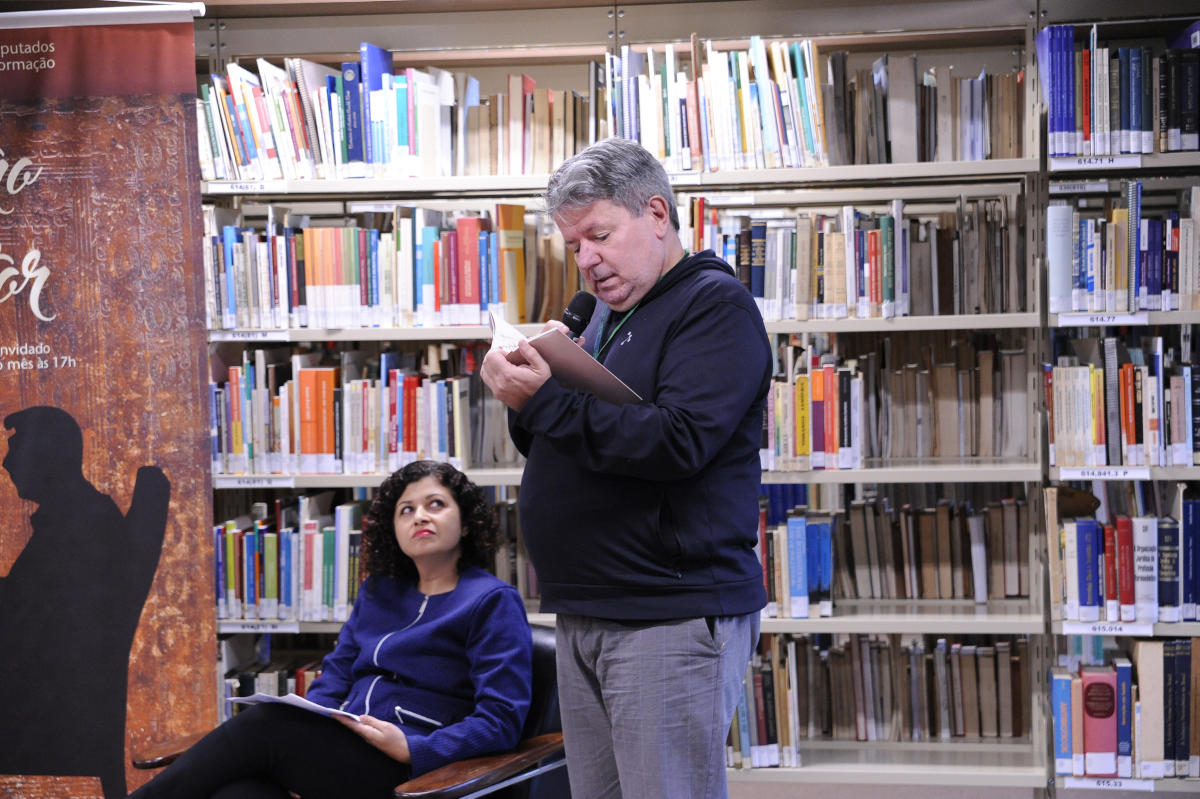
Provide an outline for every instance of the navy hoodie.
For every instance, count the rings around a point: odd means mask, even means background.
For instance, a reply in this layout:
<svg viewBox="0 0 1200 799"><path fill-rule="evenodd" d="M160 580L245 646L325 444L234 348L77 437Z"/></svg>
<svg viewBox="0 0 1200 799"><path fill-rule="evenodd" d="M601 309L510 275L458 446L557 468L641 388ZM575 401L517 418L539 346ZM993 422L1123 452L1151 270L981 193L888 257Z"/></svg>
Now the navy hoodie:
<svg viewBox="0 0 1200 799"><path fill-rule="evenodd" d="M567 388L550 378L509 421L516 447L527 456L520 492L521 532L538 577L543 611L622 620L659 620L757 612L766 604L761 566L755 554L761 473L758 453L770 376L770 347L763 322L750 294L711 250L680 260L647 294L598 357L606 366L644 399L640 404L615 405ZM599 310L585 334L591 352L603 310Z"/></svg>

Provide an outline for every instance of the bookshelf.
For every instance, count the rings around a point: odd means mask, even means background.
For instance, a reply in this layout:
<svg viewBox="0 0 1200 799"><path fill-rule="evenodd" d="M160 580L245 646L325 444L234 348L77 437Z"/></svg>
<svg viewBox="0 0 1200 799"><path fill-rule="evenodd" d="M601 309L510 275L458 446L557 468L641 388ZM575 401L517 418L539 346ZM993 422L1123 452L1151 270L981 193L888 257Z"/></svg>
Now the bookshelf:
<svg viewBox="0 0 1200 799"><path fill-rule="evenodd" d="M1164 113L1161 129L1157 112L1175 104L1167 80L1160 90L1153 80L1170 68L1160 58L1168 40L1194 21L1192 10L1171 4L1156 4L1137 18L1111 7L1090 17L1056 4L1048 7L1048 25L1073 25L1083 49L1103 48L1096 62L1104 64L1105 51L1110 58L1096 88L1098 133L1088 146L1068 140L1067 150L1056 149L1051 131L1045 173L1047 247L1054 233L1050 221L1053 206L1066 206L1083 221L1078 230L1107 230L1130 208L1140 208L1142 219L1170 220L1173 210L1186 221L1196 208L1192 187L1200 185L1200 154L1192 144L1189 151L1168 151L1180 145L1166 136L1173 113ZM1063 515L1061 554L1076 557L1063 559L1061 576L1051 569L1049 614L1056 664L1084 662L1123 673L1115 664L1123 654L1133 662L1132 683L1141 689L1143 721L1151 730L1166 731L1167 748L1151 743L1114 777L1082 776L1080 760L1065 768L1062 751L1054 751L1051 761L1060 760L1052 783L1060 790L1149 790L1176 793L1194 793L1196 781L1181 778L1188 770L1175 763L1168 768L1172 735L1179 735L1178 720L1188 718L1178 704L1175 682L1160 690L1156 683L1141 685L1142 679L1153 680L1153 647L1144 663L1136 653L1140 642L1158 642L1163 647L1162 662L1170 663L1168 648L1178 641L1195 641L1200 627L1195 620L1166 622L1157 615L1172 602L1153 600L1124 616L1106 605L1111 589L1132 583L1124 570L1128 561L1103 528L1097 563L1102 575L1087 568L1077 552L1091 549L1082 522L1093 514ZM1187 373L1191 335L1199 316L1191 308L1189 278L1175 284L1169 271L1165 284L1181 294L1172 310L1161 301L1122 303L1120 297L1128 276L1105 270L1103 288L1116 287L1116 301L1093 302L1089 307L1058 308L1051 288L1047 326L1054 355L1080 353L1079 341L1089 339L1164 347L1164 363L1152 366L1154 383L1165 383L1161 393L1155 384L1150 399L1170 394L1170 377ZM1181 516L1176 491L1186 486L1190 493L1200 475L1189 453L1169 452L1171 442L1191 442L1191 431L1170 426L1168 418L1163 421L1161 455L1142 458L1137 452L1097 452L1092 467L1058 453L1047 461L1047 478L1052 485L1080 487L1107 501L1094 517L1120 529L1121 517L1148 518L1152 537L1159 522ZM1121 86L1127 54L1142 47L1149 58L1148 83L1156 95L1147 107L1153 128L1142 149L1104 133L1120 115L1104 113L1129 104L1129 96L1111 89L1113 76ZM1101 576L1100 612L1073 609L1073 590L1063 591L1062 579L1071 580L1074 565L1084 592L1077 597L1090 607L1090 574ZM1105 265L1119 261L1142 270L1147 265L1120 252L1115 239L1098 250ZM1149 253L1172 251L1169 240L1161 249L1152 241L1140 250ZM1067 725L1052 713L1053 741ZM1124 701L1128 682L1122 676L1117 681L1119 703ZM1109 374L1124 358L1104 359L1104 374ZM1123 728L1118 720L1116 751L1121 764ZM1160 558L1157 539L1144 551L1155 553L1143 563ZM1180 253L1181 273L1191 274L1186 253ZM1128 406L1118 398L1117 403L1105 398L1105 408ZM1048 271L1053 276L1056 261L1046 252ZM1154 231L1143 226L1137 232L1141 240ZM1167 401L1162 406L1180 410L1180 401ZM1183 402L1189 402L1190 387L1182 388ZM1055 437L1064 431L1065 425L1055 424ZM1071 380L1066 370L1053 376ZM1169 549L1170 538L1163 538L1163 549ZM1148 542L1140 537L1137 552ZM1086 547L1072 554L1072 545ZM1123 280L1115 287L1109 277Z"/></svg>
<svg viewBox="0 0 1200 799"><path fill-rule="evenodd" d="M882 205L902 195L908 208L945 201L948 195L998 193L1018 199L1025 277L1023 311L997 313L767 321L768 332L778 340L795 339L800 347L827 336L847 340L866 335L944 336L984 331L1023 338L1030 366L1049 358L1056 331L1104 322L1048 313L1041 279L1046 205L1057 197L1109 193L1124 177L1161 174L1186 181L1200 171L1196 153L1153 153L1101 165L1081 164L1078 158L1043 158L1035 35L1044 24L1061 22L1077 10L1065 2L870 3L855 7L854 16L887 15L889 33L858 33L845 8L765 2L628 3L619 5L508 0L459 4L452 16L430 3L292 4L285 17L275 4L216 0L197 28L198 74L219 70L224 61L302 55L329 64L352 58L359 41L371 41L393 50L399 64L470 70L495 88L506 72L519 68L546 85L587 87L587 64L626 45L640 53L672 43L685 50L690 32L724 50L745 49L752 34L768 31L818 41L822 52L845 49L859 68L881 53L916 53L921 65L953 60L958 75L1024 68L1022 157L987 160L670 172L681 203L701 195L725 216L760 209L810 209ZM833 617L764 620L763 633L809 635L919 634L1029 636L1031 663L1030 736L1016 739L912 743L808 741L801 745L802 767L730 769L731 788L737 796L774 797L794 784L889 785L978 790L1005 788L1041 791L1053 770L1044 672L1064 627L1050 622L1042 595L1046 570L1045 531L1035 524L1029 542L1030 597L977 604L960 600L837 600ZM511 200L533 204L546 175L485 175L405 178L206 181L200 188L207 199L237 208L259 204L333 201L348 216L354 203ZM1037 423L1028 425L1025 455L1018 458L867 459L863 468L764 472L764 484L805 482L814 496L836 504L879 486L917 487L928 483L1021 485L1034 518L1041 519L1038 485L1062 478L1061 469L1049 465L1043 431ZM420 345L487 339L486 327L250 330L213 331L210 343L242 345L405 342ZM383 477L376 475L215 475L215 490L371 488ZM469 470L476 482L507 487L519 484L520 467ZM1200 320L1200 311L1148 311L1143 325L1192 325ZM1149 480L1195 480L1200 467L1150 467ZM1041 420L1046 410L1030 370L1027 400L1029 419ZM1155 625L1154 636L1195 635L1195 625ZM1186 4L1150 3L1145 13L1152 14L1187 12ZM332 632L337 623L302 622L300 632ZM1154 790L1183 790L1168 781L1157 781ZM530 612L533 623L553 623L548 615ZM222 622L221 632L238 632L238 622Z"/></svg>

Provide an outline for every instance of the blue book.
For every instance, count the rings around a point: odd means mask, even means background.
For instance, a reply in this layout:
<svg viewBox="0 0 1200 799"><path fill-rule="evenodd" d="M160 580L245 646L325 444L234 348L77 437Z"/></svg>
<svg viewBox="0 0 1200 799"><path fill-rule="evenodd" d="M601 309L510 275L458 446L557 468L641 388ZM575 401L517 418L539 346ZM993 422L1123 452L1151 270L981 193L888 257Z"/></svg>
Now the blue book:
<svg viewBox="0 0 1200 799"><path fill-rule="evenodd" d="M1189 638L1179 638L1174 643L1175 677L1174 681L1175 727L1174 733L1175 753L1175 776L1181 778L1188 775L1189 759L1191 710L1191 692L1197 688L1191 685L1191 661L1193 640Z"/></svg>
<svg viewBox="0 0 1200 799"><path fill-rule="evenodd" d="M488 234L488 248L489 258L488 262L489 272L489 285L490 291L489 304L501 305L502 289L500 276L499 233L491 230Z"/></svg>
<svg viewBox="0 0 1200 799"><path fill-rule="evenodd" d="M217 605L217 619L229 618L229 611L226 599L225 567L223 537L224 531L223 525L214 525L213 530L213 536L215 557L214 561L215 569L215 586Z"/></svg>
<svg viewBox="0 0 1200 799"><path fill-rule="evenodd" d="M294 530L290 527L284 527L279 534L279 618L284 621L294 619L293 578L293 540Z"/></svg>
<svg viewBox="0 0 1200 799"><path fill-rule="evenodd" d="M1096 519L1081 517L1076 520L1078 580L1079 588L1079 621L1084 622L1100 621L1103 603L1100 587L1100 565L1102 528Z"/></svg>
<svg viewBox="0 0 1200 799"><path fill-rule="evenodd" d="M343 115L345 122L346 162L350 169L349 176L354 177L362 176L365 172L361 171L365 162L364 129L362 106L361 75L360 65L356 62L341 62L341 96Z"/></svg>
<svg viewBox="0 0 1200 799"><path fill-rule="evenodd" d="M218 474L223 473L220 444L220 425L218 413L219 388L215 382L209 381L209 400L210 434L212 473Z"/></svg>
<svg viewBox="0 0 1200 799"><path fill-rule="evenodd" d="M242 572L243 584L243 599L242 603L243 619L256 619L258 591L257 581L258 547L258 533L253 530L247 530L243 536L243 568Z"/></svg>
<svg viewBox="0 0 1200 799"><path fill-rule="evenodd" d="M1130 116L1129 75L1130 59L1128 47L1120 47L1116 49L1119 68L1119 106L1118 153L1130 153Z"/></svg>
<svg viewBox="0 0 1200 799"><path fill-rule="evenodd" d="M375 131L386 118L386 110L373 105L373 92L383 89L385 76L393 75L393 57L390 51L367 42L362 42L359 49L360 59L359 63L363 106L364 128L369 131ZM368 164L378 164L387 162L389 158L388 148L376 147L383 143L374 136L367 136L365 143L365 159Z"/></svg>
<svg viewBox="0 0 1200 799"><path fill-rule="evenodd" d="M1119 656L1111 659L1116 671L1117 774L1119 778L1132 778L1133 735L1132 664L1127 657Z"/></svg>
<svg viewBox="0 0 1200 799"><path fill-rule="evenodd" d="M416 248L417 264L416 272L419 277L418 289L415 295L420 319L425 320L424 324L438 324L435 314L438 288L434 278L435 270L434 247L439 242L440 230L437 226L424 226L420 232L420 246Z"/></svg>
<svg viewBox="0 0 1200 799"><path fill-rule="evenodd" d="M1053 723L1055 775L1069 776L1073 774L1072 706L1071 685L1071 673L1064 667L1056 666L1050 668L1050 695Z"/></svg>
<svg viewBox="0 0 1200 799"><path fill-rule="evenodd" d="M492 271L490 263L492 255L490 248L490 232L482 229L478 235L479 272L480 286L480 306L485 318L488 309L492 302L491 298L492 292Z"/></svg>
<svg viewBox="0 0 1200 799"><path fill-rule="evenodd" d="M445 413L446 405L447 386L445 380L438 380L434 384L437 395L437 408L436 419L431 419L431 423L436 424L436 449L437 461L447 461L449 451L448 444L447 418Z"/></svg>
<svg viewBox="0 0 1200 799"><path fill-rule="evenodd" d="M820 517L811 514L806 517L805 531L806 535L806 575L809 594L810 615L813 604L819 606L820 598L819 594L820 576L820 530Z"/></svg>
<svg viewBox="0 0 1200 799"><path fill-rule="evenodd" d="M372 310L373 326L378 327L378 313L381 305L380 298L379 229L367 229L367 241L369 249L368 265L369 291L368 296L369 306Z"/></svg>
<svg viewBox="0 0 1200 799"><path fill-rule="evenodd" d="M1058 58L1059 25L1050 25L1039 36L1045 35L1047 52L1043 60L1047 67L1044 73L1043 87L1047 109L1048 155L1059 156L1058 136L1059 126L1058 103L1057 98L1061 75Z"/></svg>
<svg viewBox="0 0 1200 799"><path fill-rule="evenodd" d="M750 227L750 289L755 302L758 306L760 313L764 311L765 304L766 238L766 223L761 221L753 221Z"/></svg>
<svg viewBox="0 0 1200 799"><path fill-rule="evenodd" d="M235 285L234 253L239 245L240 237L240 230L234 225L224 225L222 229L222 253L223 263L225 304L222 310L224 326L228 329L237 328L237 307Z"/></svg>
<svg viewBox="0 0 1200 799"><path fill-rule="evenodd" d="M1158 567L1157 589L1158 603L1158 622L1178 622L1180 617L1180 561L1180 524L1169 516L1158 519L1157 531L1158 541L1157 553Z"/></svg>
<svg viewBox="0 0 1200 799"><path fill-rule="evenodd" d="M393 79L393 84L395 91L397 110L397 146L404 152L409 152L409 125L408 102L408 80L406 74L396 74Z"/></svg>
<svg viewBox="0 0 1200 799"><path fill-rule="evenodd" d="M343 99L343 77L339 72L333 75L326 76L327 105L332 127L330 134L332 142L332 154L335 167L335 174L340 177L344 171L348 156L348 147L346 137Z"/></svg>
<svg viewBox="0 0 1200 799"><path fill-rule="evenodd" d="M1197 619L1197 603L1200 598L1200 500L1184 500L1180 540L1181 564L1181 621L1193 621Z"/></svg>
<svg viewBox="0 0 1200 799"><path fill-rule="evenodd" d="M799 509L788 514L786 522L787 528L790 608L792 618L806 618L810 617L807 562L809 558L807 551L807 539L806 518L804 510Z"/></svg>
<svg viewBox="0 0 1200 799"><path fill-rule="evenodd" d="M1129 80L1127 85L1123 80L1122 86L1129 85L1129 110L1130 152L1136 153L1141 152L1142 110L1143 100L1142 88L1143 74L1142 51L1140 47L1132 47L1128 49L1129 59Z"/></svg>

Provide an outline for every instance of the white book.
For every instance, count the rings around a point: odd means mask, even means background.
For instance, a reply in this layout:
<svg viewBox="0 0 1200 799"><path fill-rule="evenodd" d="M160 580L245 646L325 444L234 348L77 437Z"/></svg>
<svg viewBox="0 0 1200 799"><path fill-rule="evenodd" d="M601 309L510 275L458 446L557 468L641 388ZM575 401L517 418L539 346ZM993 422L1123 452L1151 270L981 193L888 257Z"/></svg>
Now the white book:
<svg viewBox="0 0 1200 799"><path fill-rule="evenodd" d="M1157 518L1148 516L1140 516L1132 518L1134 558L1134 585L1136 620L1141 623L1156 623L1158 619L1158 589Z"/></svg>

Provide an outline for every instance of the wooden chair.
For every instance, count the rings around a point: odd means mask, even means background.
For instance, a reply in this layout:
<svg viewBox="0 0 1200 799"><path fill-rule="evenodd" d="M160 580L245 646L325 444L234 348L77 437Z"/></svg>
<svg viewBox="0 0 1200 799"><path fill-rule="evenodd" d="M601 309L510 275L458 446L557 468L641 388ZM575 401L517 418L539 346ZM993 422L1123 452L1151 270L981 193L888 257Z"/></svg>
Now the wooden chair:
<svg viewBox="0 0 1200 799"><path fill-rule="evenodd" d="M414 778L396 787L394 796L400 799L453 799L491 795L505 799L534 799L530 792L534 779L565 765L557 691L555 649L555 634L553 628L535 625L532 629L533 639L532 700L519 745L510 752L467 759L449 764ZM137 769L155 769L168 765L202 737L202 733L167 742L135 754L132 761ZM561 789L555 792L555 799L565 796Z"/></svg>

